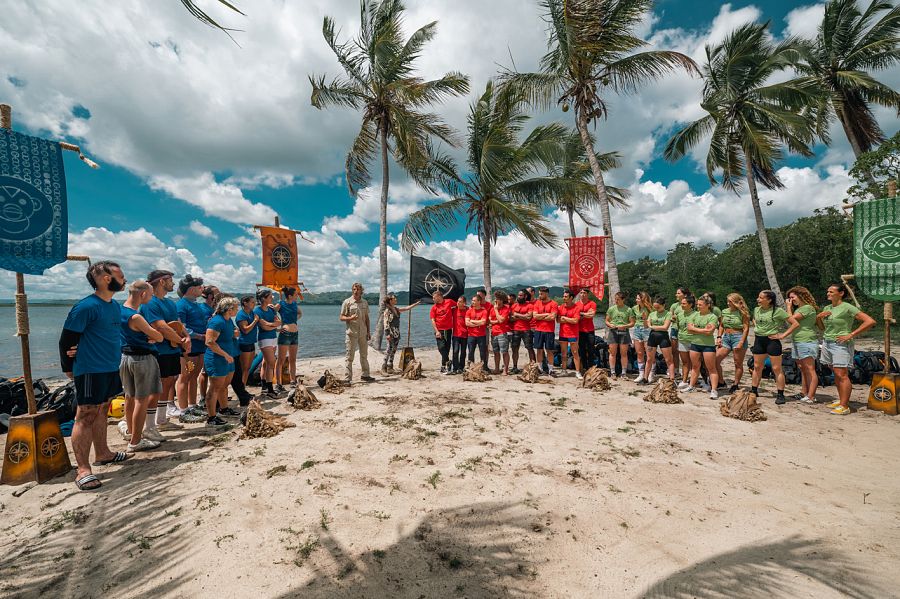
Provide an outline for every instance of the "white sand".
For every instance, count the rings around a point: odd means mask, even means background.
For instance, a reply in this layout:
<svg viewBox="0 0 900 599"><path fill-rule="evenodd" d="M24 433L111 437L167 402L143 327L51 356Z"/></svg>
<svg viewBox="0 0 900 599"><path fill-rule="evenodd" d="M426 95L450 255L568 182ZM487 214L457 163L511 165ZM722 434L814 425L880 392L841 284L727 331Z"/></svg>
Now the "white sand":
<svg viewBox="0 0 900 599"><path fill-rule="evenodd" d="M900 588L900 480L897 463L900 419L864 409L864 388L853 390L859 411L848 417L830 416L823 405L774 405L769 391L761 399L769 421L751 424L722 417L717 404L702 394L687 396L683 405L651 405L640 400L648 388L621 381L605 394L576 388L575 378L560 378L547 385L530 385L506 376L481 384L436 374L437 353L420 351L428 378L413 382L395 376L333 395L314 389L324 407L312 412L295 411L278 400L264 403L297 424L271 439L237 440L238 428L205 445L218 432L191 424L158 449L119 465L96 468L104 483L100 492L77 492L71 474L12 497L13 487L0 487L0 597L724 597L890 597ZM300 362L300 372L312 378L339 364L338 358ZM114 449L125 448L114 427L109 427ZM834 386L821 390L820 402L835 398Z"/></svg>

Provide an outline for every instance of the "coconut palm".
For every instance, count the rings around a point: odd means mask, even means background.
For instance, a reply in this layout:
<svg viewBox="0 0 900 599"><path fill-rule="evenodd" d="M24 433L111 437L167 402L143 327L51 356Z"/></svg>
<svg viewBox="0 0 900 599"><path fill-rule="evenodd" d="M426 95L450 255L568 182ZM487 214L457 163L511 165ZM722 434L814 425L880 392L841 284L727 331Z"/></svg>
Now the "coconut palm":
<svg viewBox="0 0 900 599"><path fill-rule="evenodd" d="M648 44L633 33L645 19L653 4L652 0L542 0L550 30L549 49L540 62L540 71L535 73L505 73L502 77L505 85L520 92L533 105L549 109L556 102L566 111L570 105L574 107L576 123L592 173L600 208L603 230L607 237L606 256L611 293L618 292L619 285L610 209L611 200L588 128L607 115L608 93L635 93L642 85L678 68L696 73L697 66L688 56L672 51L637 51Z"/></svg>
<svg viewBox="0 0 900 599"><path fill-rule="evenodd" d="M802 77L776 83L771 80L774 75L795 65L800 56L797 39L790 38L775 44L768 35L768 24L751 23L735 29L720 44L706 47L706 63L703 68L704 87L701 106L708 114L677 132L669 141L664 151L665 159L676 161L711 134L710 146L706 159L706 169L710 182L715 185L720 174L722 187L738 193L745 178L749 190L769 286L777 294L779 303L783 300L774 269L757 189L757 182L770 190L784 187L777 174L775 165L784 156L783 147L807 157L813 154L809 145L814 139L815 111L810 109L820 101L821 93L811 79Z"/></svg>
<svg viewBox="0 0 900 599"><path fill-rule="evenodd" d="M415 179L428 162L429 137L433 136L451 145L457 145L452 129L434 114L425 111L426 107L450 97L469 93L468 77L454 71L436 80L426 81L414 75L414 63L436 32L437 21L419 28L404 42L402 32L404 5L398 0L361 0L361 25L359 35L350 42L337 42L334 21L329 17L324 17L323 34L345 73L327 83L325 76L309 78L312 86L311 104L320 109L330 106L357 108L364 111L361 128L346 158L346 177L351 196L370 183L369 166L379 152L381 169L380 230L379 252L380 272L379 305L383 305L387 292L387 210L389 187L389 155ZM384 320L378 318L375 345L380 348Z"/></svg>
<svg viewBox="0 0 900 599"><path fill-rule="evenodd" d="M204 24L222 31L231 37L229 32L235 30L222 26L207 13L198 6L194 0L181 0L181 2L191 15ZM244 15L235 5L227 0L217 0L220 4L239 14Z"/></svg>
<svg viewBox="0 0 900 599"><path fill-rule="evenodd" d="M872 0L864 11L860 11L858 0L830 0L825 7L825 13L815 40L805 45L804 60L798 66L798 71L815 79L816 83L828 93L822 106L820 128L835 118L840 122L856 157L884 140L884 135L875 118L871 106L877 104L900 111L900 94L891 87L876 80L869 72L888 69L900 62L900 48L897 43L900 32L900 7L883 0Z"/></svg>
<svg viewBox="0 0 900 599"><path fill-rule="evenodd" d="M501 234L517 231L537 247L554 247L558 236L549 228L542 210L553 205L553 198L562 194L564 185L552 178L539 176L547 162L560 161L566 128L556 123L537 127L521 142L520 135L528 118L522 111L522 103L519 98L497 92L493 83L489 81L484 92L471 106L467 121L467 155L465 171L461 171L449 155L436 153L430 166L429 183L450 197L447 201L425 207L411 214L402 234L402 248L411 252L441 230L452 228L461 219L465 219L469 230L473 230L482 246L484 285L489 297L491 292L491 248Z"/></svg>

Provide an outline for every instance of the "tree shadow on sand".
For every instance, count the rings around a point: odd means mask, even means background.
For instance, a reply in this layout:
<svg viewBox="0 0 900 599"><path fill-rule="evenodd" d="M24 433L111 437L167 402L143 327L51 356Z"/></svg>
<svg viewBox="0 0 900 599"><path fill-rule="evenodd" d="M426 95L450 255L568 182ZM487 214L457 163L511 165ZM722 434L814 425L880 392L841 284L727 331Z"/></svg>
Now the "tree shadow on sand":
<svg viewBox="0 0 900 599"><path fill-rule="evenodd" d="M533 590L541 585L535 580L536 572L526 559L524 550L535 514L525 512L518 503L480 503L436 512L428 516L410 533L387 548L367 552L359 556L350 556L333 536L324 531L319 534L317 547L309 556L307 564L313 566L316 575L307 584L280 595L280 599L299 597L318 599L387 597L396 598L464 597L481 598L546 596Z"/></svg>
<svg viewBox="0 0 900 599"><path fill-rule="evenodd" d="M742 598L799 596L801 589L799 585L810 583L821 590L827 589L836 594L857 599L873 599L890 596L890 592L879 587L879 583L861 571L857 562L852 562L845 557L845 552L837 552L820 541L794 536L780 541L747 546L709 558L678 571L655 583L638 596L647 599Z"/></svg>

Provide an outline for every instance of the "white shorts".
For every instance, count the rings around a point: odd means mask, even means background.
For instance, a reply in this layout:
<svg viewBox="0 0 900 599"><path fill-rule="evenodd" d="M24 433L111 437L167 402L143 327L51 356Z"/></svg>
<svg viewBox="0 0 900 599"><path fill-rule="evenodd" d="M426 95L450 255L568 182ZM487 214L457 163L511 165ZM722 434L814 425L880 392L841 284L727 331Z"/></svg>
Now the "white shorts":
<svg viewBox="0 0 900 599"><path fill-rule="evenodd" d="M268 347L277 347L277 338L271 338L269 339L259 339L258 342L260 349Z"/></svg>

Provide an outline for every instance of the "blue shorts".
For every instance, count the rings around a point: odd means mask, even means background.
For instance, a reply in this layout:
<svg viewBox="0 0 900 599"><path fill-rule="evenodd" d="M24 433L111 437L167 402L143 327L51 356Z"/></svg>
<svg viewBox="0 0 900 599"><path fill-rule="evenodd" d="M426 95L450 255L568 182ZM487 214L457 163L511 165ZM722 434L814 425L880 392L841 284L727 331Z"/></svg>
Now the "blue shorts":
<svg viewBox="0 0 900 599"><path fill-rule="evenodd" d="M533 347L536 351L542 349L550 351L554 351L556 341L555 336L555 332L550 332L534 331L534 340Z"/></svg>
<svg viewBox="0 0 900 599"><path fill-rule="evenodd" d="M559 337L559 342L575 343L579 342L577 337Z"/></svg>
<svg viewBox="0 0 900 599"><path fill-rule="evenodd" d="M82 406L103 404L122 393L122 387L119 370L113 372L99 373L85 373L74 377L75 396L77 405Z"/></svg>
<svg viewBox="0 0 900 599"><path fill-rule="evenodd" d="M743 333L726 333L728 332L722 334L721 343L721 347L730 350L738 349L741 338ZM745 337L743 345L739 347L743 349L748 349L748 342Z"/></svg>
<svg viewBox="0 0 900 599"><path fill-rule="evenodd" d="M840 343L834 340L825 339L823 345L820 359L822 363L828 366L840 368L848 368L854 364L854 346L852 341L845 343Z"/></svg>
<svg viewBox="0 0 900 599"><path fill-rule="evenodd" d="M213 377L219 377L226 376L234 371L235 367L233 362L229 364L223 357L210 351L207 351L204 356L204 367L208 376Z"/></svg>
<svg viewBox="0 0 900 599"><path fill-rule="evenodd" d="M292 332L286 331L281 331L278 335L277 340L277 344L281 346L298 345L298 340L299 332L297 331Z"/></svg>
<svg viewBox="0 0 900 599"><path fill-rule="evenodd" d="M818 342L793 342L792 347L792 356L795 360L799 360L808 358L812 358L814 359L818 357L818 348L819 350Z"/></svg>
<svg viewBox="0 0 900 599"><path fill-rule="evenodd" d="M634 341L647 342L649 338L651 330L649 328L641 326L635 326L633 329L632 337Z"/></svg>

